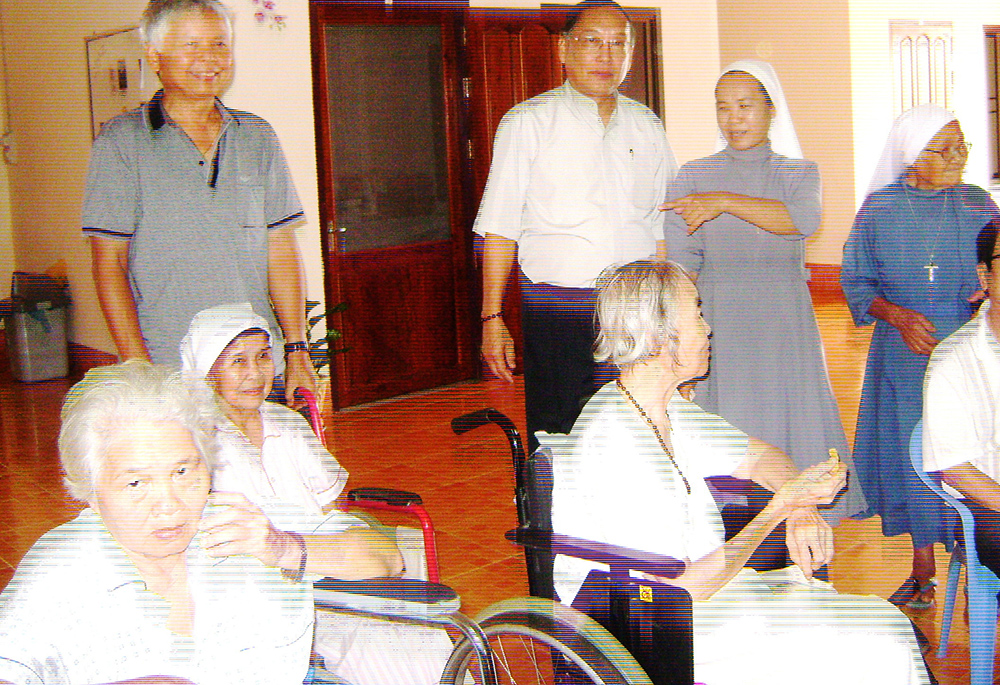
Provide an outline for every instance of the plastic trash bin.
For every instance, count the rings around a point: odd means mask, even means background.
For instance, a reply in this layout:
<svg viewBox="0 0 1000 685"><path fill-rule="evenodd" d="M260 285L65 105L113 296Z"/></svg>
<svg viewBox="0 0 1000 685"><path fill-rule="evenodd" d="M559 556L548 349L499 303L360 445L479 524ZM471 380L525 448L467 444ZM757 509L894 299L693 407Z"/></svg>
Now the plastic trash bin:
<svg viewBox="0 0 1000 685"><path fill-rule="evenodd" d="M12 278L12 297L0 302L0 311L5 323L7 351L11 372L14 378L23 382L33 382L68 376L69 367L67 345L67 309L70 303L67 284L47 275L16 272Z"/></svg>

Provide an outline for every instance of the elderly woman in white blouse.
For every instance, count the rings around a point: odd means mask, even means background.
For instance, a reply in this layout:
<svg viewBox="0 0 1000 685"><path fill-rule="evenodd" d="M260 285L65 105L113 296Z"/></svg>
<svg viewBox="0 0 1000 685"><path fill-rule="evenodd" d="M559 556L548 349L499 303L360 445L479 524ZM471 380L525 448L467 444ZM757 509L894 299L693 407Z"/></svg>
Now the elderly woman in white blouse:
<svg viewBox="0 0 1000 685"><path fill-rule="evenodd" d="M270 393L274 370L271 337L266 320L254 313L250 303L232 303L205 309L194 317L180 347L182 368L191 378L212 388L220 414L218 418L219 459L213 474L214 497L236 502L248 500L268 513L296 508L315 518L334 510L335 500L347 484L348 474L312 431L308 422L298 413L282 405L264 401ZM429 627L319 611L314 646L328 671L353 685L430 685L438 682L453 644L445 631ZM338 553L340 541L335 537L312 536L308 552L309 558ZM423 551L401 545L403 556L415 570Z"/></svg>
<svg viewBox="0 0 1000 685"><path fill-rule="evenodd" d="M836 456L799 473L788 456L684 399L676 391L679 385L707 372L710 329L701 316L697 289L682 267L674 263L643 261L607 271L599 281L597 311L600 327L594 358L613 361L621 370L620 380L606 385L590 399L569 436L540 436L541 446L554 449L553 531L684 559L687 570L676 579L659 581L684 587L694 598L695 680L708 683L907 683L927 682L927 675L908 619L883 600L840 595L810 574L833 556L832 533L815 508L831 501L845 484L846 469ZM768 507L727 543L722 519L704 479L715 474L749 478L776 492ZM742 567L756 547L782 520L787 522L789 552L797 567L761 574ZM594 563L559 556L554 566L556 589L562 602L573 603Z"/></svg>
<svg viewBox="0 0 1000 685"><path fill-rule="evenodd" d="M313 628L312 585L303 581L302 538L278 530L248 502L210 502L210 468L216 452L212 404L174 374L140 361L92 370L69 394L62 410L59 451L70 495L88 504L77 518L46 533L29 550L0 598L0 683L197 683L201 685L246 683L298 685L307 673ZM384 575L399 569L398 554L378 544L352 517L341 515L325 527L344 544L340 561L309 569L345 579Z"/></svg>

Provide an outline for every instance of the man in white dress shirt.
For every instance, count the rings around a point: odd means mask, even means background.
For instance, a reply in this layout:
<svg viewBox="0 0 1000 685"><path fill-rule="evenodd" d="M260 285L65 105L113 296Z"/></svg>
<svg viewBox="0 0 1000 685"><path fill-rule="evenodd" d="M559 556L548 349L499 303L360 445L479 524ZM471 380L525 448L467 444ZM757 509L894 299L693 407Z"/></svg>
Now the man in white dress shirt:
<svg viewBox="0 0 1000 685"><path fill-rule="evenodd" d="M1000 341L1000 306L994 307L990 298L985 302L977 315L936 347L930 358L924 389L924 468L928 471L939 471L944 482L963 495L975 519L977 551L981 562L1000 575ZM993 220L982 229L977 240L977 269L981 285L988 295L1000 289L1000 254L996 248L1000 220Z"/></svg>
<svg viewBox="0 0 1000 685"><path fill-rule="evenodd" d="M646 107L617 93L629 69L635 35L622 7L606 0L584 0L571 11L558 47L567 78L564 85L514 106L498 125L489 177L473 231L485 237L483 301L483 356L494 374L511 382L515 347L502 317L504 291L516 254L522 275L526 413L529 444L536 447L533 432L568 433L587 398L609 378L595 378L593 306L595 278L607 267L663 253L662 215L657 208L677 168L660 119Z"/></svg>

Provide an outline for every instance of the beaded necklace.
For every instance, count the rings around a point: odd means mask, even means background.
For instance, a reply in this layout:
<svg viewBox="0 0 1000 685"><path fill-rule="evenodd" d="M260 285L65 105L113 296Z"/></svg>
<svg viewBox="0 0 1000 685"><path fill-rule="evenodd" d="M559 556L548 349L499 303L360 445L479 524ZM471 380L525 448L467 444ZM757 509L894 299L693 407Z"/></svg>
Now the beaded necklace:
<svg viewBox="0 0 1000 685"><path fill-rule="evenodd" d="M691 495L691 489L688 479L680 469L671 452L668 448L656 424L650 418L625 386L620 379L615 381L618 388L630 402L653 431L662 449L682 479L688 495Z"/></svg>

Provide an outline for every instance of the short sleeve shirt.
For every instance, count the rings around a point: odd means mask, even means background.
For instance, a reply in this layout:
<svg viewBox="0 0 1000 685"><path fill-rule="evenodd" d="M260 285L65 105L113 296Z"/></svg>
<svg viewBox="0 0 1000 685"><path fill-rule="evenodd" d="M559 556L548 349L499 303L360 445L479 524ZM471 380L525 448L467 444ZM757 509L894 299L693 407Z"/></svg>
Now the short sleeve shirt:
<svg viewBox="0 0 1000 685"><path fill-rule="evenodd" d="M153 362L178 366L178 346L194 315L205 308L229 302L251 302L255 312L267 319L273 330L278 331L268 292L268 231L294 222L304 215L276 135L268 123L252 114L229 109L216 102L224 124L213 155L206 159L179 125L171 120L161 105L162 90L148 104L106 122L93 144L82 217L84 235L129 241L129 274L141 330Z"/></svg>
<svg viewBox="0 0 1000 685"><path fill-rule="evenodd" d="M568 83L517 105L504 116L497 130L490 172L474 228L479 235L493 234L517 241L520 267L530 281L568 287L590 287L605 267L652 256L663 233L663 217L657 206L664 200L667 186L676 173L676 164L662 125L654 113L637 102L619 94L610 122L606 127L593 100L581 94Z"/></svg>
<svg viewBox="0 0 1000 685"><path fill-rule="evenodd" d="M725 543L725 532L721 515L704 479L716 475L731 475L747 457L748 436L721 418L674 394L666 409L671 423L671 440L676 461L691 486L690 494L648 425L619 393L615 384L610 382L591 398L569 436L538 434L540 444L553 450L552 524L554 532L694 561L707 555ZM560 556L555 559L554 576L557 591L564 602L571 603L590 569L603 567L592 562Z"/></svg>
<svg viewBox="0 0 1000 685"><path fill-rule="evenodd" d="M931 356L924 386L924 411L923 448L924 468L928 471L938 471L968 462L994 480L1000 483L1000 345L992 333L987 316L991 303L985 303L976 317L938 345Z"/></svg>
<svg viewBox="0 0 1000 685"><path fill-rule="evenodd" d="M193 636L181 637L165 628L170 605L146 587L135 568L92 509L85 509L77 518L44 534L19 563L16 573L0 597L0 679L19 684L83 684L112 682L148 675L182 676L202 685L246 683L299 685L306 674L312 641L314 616L311 583L286 581L277 569L267 568L248 555L211 559L201 549L197 535L187 551L188 581L195 607Z"/></svg>

